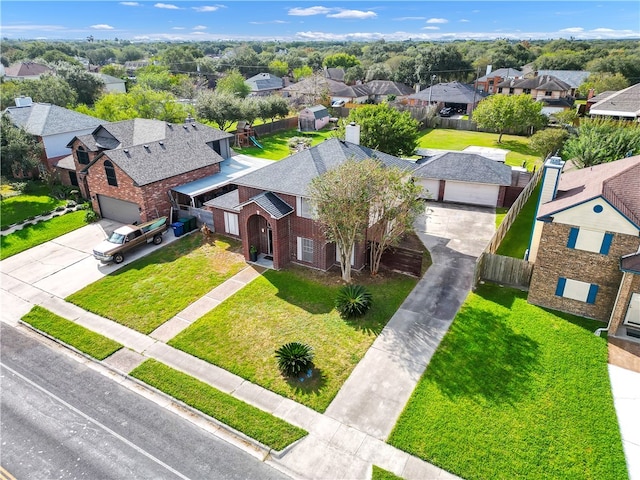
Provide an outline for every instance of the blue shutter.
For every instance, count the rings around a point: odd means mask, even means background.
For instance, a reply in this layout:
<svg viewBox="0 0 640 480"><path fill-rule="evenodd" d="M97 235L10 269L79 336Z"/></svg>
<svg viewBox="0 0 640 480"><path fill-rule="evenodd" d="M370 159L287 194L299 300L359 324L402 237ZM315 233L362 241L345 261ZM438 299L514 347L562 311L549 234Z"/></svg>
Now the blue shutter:
<svg viewBox="0 0 640 480"><path fill-rule="evenodd" d="M592 284L590 287L587 299L587 303L590 304L594 304L598 290L598 285Z"/></svg>
<svg viewBox="0 0 640 480"><path fill-rule="evenodd" d="M600 254L608 255L613 238L614 235L610 233L606 233L604 236L600 251Z"/></svg>
<svg viewBox="0 0 640 480"><path fill-rule="evenodd" d="M571 227L570 233L568 238L567 247L568 248L574 249L575 247L579 232L579 228L577 228L573 227L572 229Z"/></svg>
<svg viewBox="0 0 640 480"><path fill-rule="evenodd" d="M563 296L564 291L566 282L566 278L560 277L558 280L556 289L555 294L557 296Z"/></svg>

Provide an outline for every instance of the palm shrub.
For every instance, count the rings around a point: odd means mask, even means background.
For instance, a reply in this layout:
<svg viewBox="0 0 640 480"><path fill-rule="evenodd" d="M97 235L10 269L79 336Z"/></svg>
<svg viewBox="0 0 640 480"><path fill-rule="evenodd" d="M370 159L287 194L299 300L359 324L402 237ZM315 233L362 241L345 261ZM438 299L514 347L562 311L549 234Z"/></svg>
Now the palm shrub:
<svg viewBox="0 0 640 480"><path fill-rule="evenodd" d="M350 318L362 316L368 311L372 303L372 295L363 285L345 285L338 293L335 303L336 308L340 313L343 318Z"/></svg>
<svg viewBox="0 0 640 480"><path fill-rule="evenodd" d="M290 377L296 376L311 367L314 356L312 346L298 342L291 342L286 344L285 344L275 351L275 355L277 359L279 368L283 375Z"/></svg>

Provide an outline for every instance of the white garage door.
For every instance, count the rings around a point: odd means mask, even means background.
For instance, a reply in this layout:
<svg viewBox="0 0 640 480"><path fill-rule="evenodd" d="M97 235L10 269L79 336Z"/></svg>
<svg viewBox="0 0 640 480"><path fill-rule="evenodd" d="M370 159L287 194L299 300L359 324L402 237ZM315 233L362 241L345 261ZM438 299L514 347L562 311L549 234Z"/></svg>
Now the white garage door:
<svg viewBox="0 0 640 480"><path fill-rule="evenodd" d="M431 179L418 179L417 182L423 189L421 195L423 198L427 198L433 200L438 200L439 189L440 181Z"/></svg>
<svg viewBox="0 0 640 480"><path fill-rule="evenodd" d="M124 223L132 223L140 221L140 213L138 205L134 203L102 195L98 195L98 199L100 208L100 213L102 217Z"/></svg>
<svg viewBox="0 0 640 480"><path fill-rule="evenodd" d="M499 186L495 185L447 181L445 185L444 201L496 207L497 203L499 191Z"/></svg>

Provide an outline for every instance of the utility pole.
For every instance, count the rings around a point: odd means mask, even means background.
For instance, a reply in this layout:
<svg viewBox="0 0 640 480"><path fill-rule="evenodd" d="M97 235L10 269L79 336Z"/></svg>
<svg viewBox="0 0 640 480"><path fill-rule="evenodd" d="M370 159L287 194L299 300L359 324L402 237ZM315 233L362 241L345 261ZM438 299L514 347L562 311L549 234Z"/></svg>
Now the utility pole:
<svg viewBox="0 0 640 480"><path fill-rule="evenodd" d="M434 74L430 76L430 85L429 90L430 88L428 100L429 106L431 106L432 90L433 82L437 76Z"/></svg>
<svg viewBox="0 0 640 480"><path fill-rule="evenodd" d="M477 85L478 80L480 71L480 69L478 66L476 73L476 78L474 84L474 93L473 102L472 106L471 111L469 114L469 120L471 121L473 116L473 112L475 109L476 105Z"/></svg>

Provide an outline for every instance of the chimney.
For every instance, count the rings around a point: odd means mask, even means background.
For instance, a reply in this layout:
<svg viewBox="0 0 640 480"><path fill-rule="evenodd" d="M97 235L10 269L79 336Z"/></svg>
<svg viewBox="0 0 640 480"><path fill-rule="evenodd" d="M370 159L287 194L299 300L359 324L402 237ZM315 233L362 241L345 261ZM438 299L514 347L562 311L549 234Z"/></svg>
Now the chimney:
<svg viewBox="0 0 640 480"><path fill-rule="evenodd" d="M492 69L492 65L487 65L486 70L485 76L486 74L487 76L491 73Z"/></svg>
<svg viewBox="0 0 640 480"><path fill-rule="evenodd" d="M558 184L560 179L561 172L565 162L558 156L551 156L545 163L543 167L544 169L542 177L542 182L539 205L552 201L556 196Z"/></svg>
<svg viewBox="0 0 640 480"><path fill-rule="evenodd" d="M353 144L360 145L360 126L355 123L356 122L352 122L346 126L345 133L345 141Z"/></svg>
<svg viewBox="0 0 640 480"><path fill-rule="evenodd" d="M23 95L19 97L14 99L16 107L22 107L31 106L33 102L31 97L27 97Z"/></svg>

